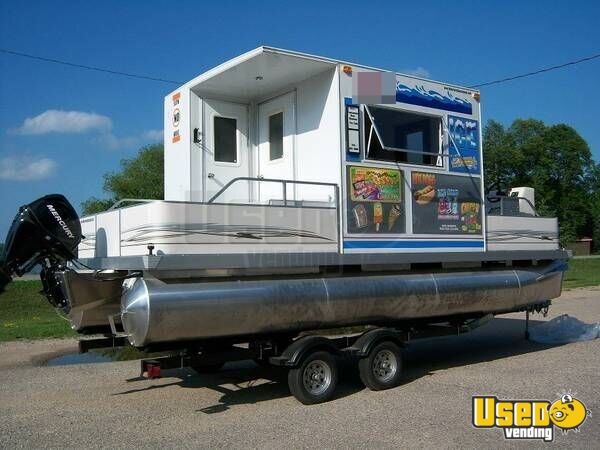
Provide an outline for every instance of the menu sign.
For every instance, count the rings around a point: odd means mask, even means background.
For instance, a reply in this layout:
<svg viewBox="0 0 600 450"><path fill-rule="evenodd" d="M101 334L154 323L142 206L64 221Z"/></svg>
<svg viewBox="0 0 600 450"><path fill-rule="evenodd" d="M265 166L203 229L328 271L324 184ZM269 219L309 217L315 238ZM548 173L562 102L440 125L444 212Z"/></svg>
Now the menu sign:
<svg viewBox="0 0 600 450"><path fill-rule="evenodd" d="M418 234L482 234L482 219L480 185L480 179L469 177L419 172L412 172L412 199L413 233Z"/></svg>
<svg viewBox="0 0 600 450"><path fill-rule="evenodd" d="M454 116L448 116L449 146L449 171L454 172L480 174L481 170L479 158L479 136L478 121Z"/></svg>
<svg viewBox="0 0 600 450"><path fill-rule="evenodd" d="M404 206L402 200L403 191L402 186L402 171L395 169L374 168L361 166L350 166L347 173L349 198L347 206L348 232L353 233L405 233L405 219Z"/></svg>
<svg viewBox="0 0 600 450"><path fill-rule="evenodd" d="M365 167L351 166L349 175L351 187L350 191L352 201L358 201L401 202L401 175L400 170Z"/></svg>

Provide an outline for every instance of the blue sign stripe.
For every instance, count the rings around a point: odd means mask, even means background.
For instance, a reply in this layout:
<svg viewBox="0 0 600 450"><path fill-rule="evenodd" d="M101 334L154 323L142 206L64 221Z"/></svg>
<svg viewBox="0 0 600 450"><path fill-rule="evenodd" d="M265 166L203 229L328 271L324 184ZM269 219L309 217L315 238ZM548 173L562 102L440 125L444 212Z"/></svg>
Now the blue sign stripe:
<svg viewBox="0 0 600 450"><path fill-rule="evenodd" d="M398 83L396 87L396 102L412 104L432 108L467 114L472 114L472 104L466 100L449 94L445 94L429 89L424 88L422 85L413 87Z"/></svg>
<svg viewBox="0 0 600 450"><path fill-rule="evenodd" d="M435 241L413 240L398 240L390 241L368 240L346 240L344 243L344 249L358 249L381 248L484 248L484 241Z"/></svg>

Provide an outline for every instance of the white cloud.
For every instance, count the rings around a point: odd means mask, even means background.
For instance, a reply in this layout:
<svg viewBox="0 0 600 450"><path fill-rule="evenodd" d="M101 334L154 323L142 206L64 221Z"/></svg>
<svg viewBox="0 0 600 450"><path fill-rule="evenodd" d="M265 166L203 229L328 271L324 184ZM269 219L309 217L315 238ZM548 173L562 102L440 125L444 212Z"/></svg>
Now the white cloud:
<svg viewBox="0 0 600 450"><path fill-rule="evenodd" d="M135 136L118 137L111 133L106 133L98 136L95 140L100 146L104 147L109 150L116 150L125 148L136 147L139 143L139 138Z"/></svg>
<svg viewBox="0 0 600 450"><path fill-rule="evenodd" d="M411 75L416 76L422 78L431 78L431 74L430 73L426 68L419 66L417 68L411 69L404 69L399 71L399 72L407 75Z"/></svg>
<svg viewBox="0 0 600 450"><path fill-rule="evenodd" d="M5 157L0 159L0 180L18 181L41 180L53 175L56 171L58 165L54 160L47 158L41 158L37 159L26 157Z"/></svg>
<svg viewBox="0 0 600 450"><path fill-rule="evenodd" d="M154 142L163 142L163 129L149 129L137 134L126 136L116 136L113 132L113 121L109 117L97 114L79 111L48 110L34 117L26 118L21 126L9 131L15 134L26 135L41 135L51 133L68 133L73 134L94 133L93 141L110 150L115 150L135 147Z"/></svg>
<svg viewBox="0 0 600 450"><path fill-rule="evenodd" d="M142 134L142 138L145 139L155 141L160 141L162 142L164 134L164 132L162 129L158 130L151 129L153 130L148 130L143 133Z"/></svg>
<svg viewBox="0 0 600 450"><path fill-rule="evenodd" d="M125 136L120 137L115 135L112 133L104 133L98 136L94 139L98 144L110 150L116 150L136 147L155 142L162 142L163 138L163 130L157 130L151 129L135 135Z"/></svg>
<svg viewBox="0 0 600 450"><path fill-rule="evenodd" d="M27 135L40 135L50 133L84 133L93 131L108 132L112 129L112 121L109 117L93 113L78 111L48 110L36 116L25 119L24 123L14 131L18 134Z"/></svg>

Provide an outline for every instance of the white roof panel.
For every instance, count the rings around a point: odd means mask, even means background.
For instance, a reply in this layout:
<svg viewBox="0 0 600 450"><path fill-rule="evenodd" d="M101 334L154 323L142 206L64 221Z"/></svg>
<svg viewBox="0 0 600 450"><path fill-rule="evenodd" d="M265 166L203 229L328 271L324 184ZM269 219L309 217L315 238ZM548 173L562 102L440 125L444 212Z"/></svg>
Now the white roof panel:
<svg viewBox="0 0 600 450"><path fill-rule="evenodd" d="M204 73L185 84L197 94L202 97L229 98L239 101L248 101L252 99L262 98L272 93L277 92L290 85L332 68L339 64L345 64L366 69L384 71L381 69L288 50L262 46L234 58ZM415 79L424 79L416 76L400 74ZM478 91L459 86L455 86L473 92ZM448 83L442 83L448 86L454 86Z"/></svg>

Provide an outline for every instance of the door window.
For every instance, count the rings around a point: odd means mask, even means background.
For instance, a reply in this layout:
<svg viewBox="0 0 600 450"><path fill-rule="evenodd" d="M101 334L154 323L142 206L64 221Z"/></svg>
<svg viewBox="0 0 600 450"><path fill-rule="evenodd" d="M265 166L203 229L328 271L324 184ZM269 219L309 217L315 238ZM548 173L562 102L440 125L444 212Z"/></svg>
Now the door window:
<svg viewBox="0 0 600 450"><path fill-rule="evenodd" d="M269 160L272 161L283 157L283 112L280 112L269 116Z"/></svg>
<svg viewBox="0 0 600 450"><path fill-rule="evenodd" d="M214 117L214 127L213 131L214 141L214 159L216 162L237 163L238 156L237 141L237 120L232 118L220 117Z"/></svg>

